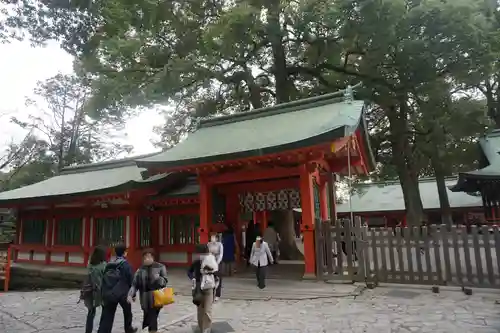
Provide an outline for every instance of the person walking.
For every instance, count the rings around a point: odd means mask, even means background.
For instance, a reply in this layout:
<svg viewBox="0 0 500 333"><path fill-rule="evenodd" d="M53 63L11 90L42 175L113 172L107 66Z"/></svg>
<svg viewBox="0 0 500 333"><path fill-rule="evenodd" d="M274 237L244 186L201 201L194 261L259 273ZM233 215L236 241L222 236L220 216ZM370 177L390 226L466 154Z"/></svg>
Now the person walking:
<svg viewBox="0 0 500 333"><path fill-rule="evenodd" d="M156 333L158 330L158 318L161 308L154 307L154 298L153 291L161 289L166 287L168 282L166 267L162 264L155 261L153 249L145 249L143 252L143 264L135 273L131 287L128 294L127 301L131 304L135 299L137 291L139 291L140 301L141 307L143 311L143 318L142 329L148 328L149 333Z"/></svg>
<svg viewBox="0 0 500 333"><path fill-rule="evenodd" d="M83 301L88 311L87 313L85 329L85 333L92 333L93 329L96 312L98 307L102 306L101 291L102 280L106 264L106 249L100 246L97 246L91 255L88 267L88 274L82 288L80 295L80 300Z"/></svg>
<svg viewBox="0 0 500 333"><path fill-rule="evenodd" d="M234 231L230 224L223 233L222 239L223 251L222 261L224 265L224 272L227 276L231 276L233 272L233 264L235 260L236 241Z"/></svg>
<svg viewBox="0 0 500 333"><path fill-rule="evenodd" d="M197 322L201 333L210 333L212 325L212 312L214 300L214 295L217 285L215 273L218 271L218 267L216 259L210 252L207 244L200 244L196 246L195 251L198 257L192 264L188 270L188 276L191 280L193 284L192 290L193 302L197 307Z"/></svg>
<svg viewBox="0 0 500 333"><path fill-rule="evenodd" d="M214 255L215 259L216 259L217 265L221 265L222 259L224 255L224 247L223 245L218 238L217 234L216 233L212 233L210 238L210 242L208 244L207 243L209 252ZM220 299L221 295L222 287L222 277L219 271L217 271L216 276L218 280L217 288L215 293L215 297L214 301L216 302Z"/></svg>
<svg viewBox="0 0 500 333"><path fill-rule="evenodd" d="M258 236L252 246L250 259L250 263L254 266L257 280L257 284L260 289L264 289L266 285L265 282L267 271L267 266L273 263L273 258L271 252L267 243L259 236Z"/></svg>
<svg viewBox="0 0 500 333"><path fill-rule="evenodd" d="M138 330L132 326L133 315L132 314L131 304L127 302L128 293L132 285L133 277L133 273L132 268L126 259L126 246L123 244L119 244L114 248L116 259L110 262L106 265L102 282L102 312L99 326L98 333L111 333L116 311L118 304L122 308L124 317L124 326L125 333L134 333Z"/></svg>

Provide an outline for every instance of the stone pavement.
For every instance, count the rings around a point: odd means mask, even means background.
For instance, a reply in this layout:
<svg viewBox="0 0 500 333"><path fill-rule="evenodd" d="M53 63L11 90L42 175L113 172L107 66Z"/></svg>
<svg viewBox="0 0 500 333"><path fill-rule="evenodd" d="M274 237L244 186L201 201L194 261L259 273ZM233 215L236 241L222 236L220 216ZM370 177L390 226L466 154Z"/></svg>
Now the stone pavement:
<svg viewBox="0 0 500 333"><path fill-rule="evenodd" d="M397 287L379 288L372 290L364 290L361 295L297 300L280 300L274 299L249 301L224 299L215 305L214 319L218 324L225 323L226 330L213 333L239 332L258 333L270 332L275 333L334 333L339 332L390 333L395 332L406 333L411 332L432 333L487 333L500 332L500 306L494 303L500 296L497 291L488 293L476 291L471 297L457 291L443 291L439 294L432 294L428 289L412 289ZM85 316L85 310L82 304L76 304L78 291L43 291L38 292L14 292L0 295L0 333L82 333ZM175 303L162 311L160 325L163 333L191 333L194 323L194 308L189 297L178 296ZM121 311L118 310L114 333L123 333ZM139 323L141 319L139 305L134 304L135 323ZM276 288L271 286L269 292ZM344 287L337 287L339 291Z"/></svg>

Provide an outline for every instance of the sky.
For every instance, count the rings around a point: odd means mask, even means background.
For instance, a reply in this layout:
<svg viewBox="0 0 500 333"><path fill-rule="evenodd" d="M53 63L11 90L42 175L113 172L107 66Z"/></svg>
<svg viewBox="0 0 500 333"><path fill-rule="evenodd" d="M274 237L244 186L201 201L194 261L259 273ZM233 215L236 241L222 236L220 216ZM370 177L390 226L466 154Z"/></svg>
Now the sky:
<svg viewBox="0 0 500 333"><path fill-rule="evenodd" d="M28 42L13 42L9 44L0 44L0 155L9 142L22 140L25 134L18 126L10 123L11 116L24 118L38 111L25 106L25 98L33 95L33 91L38 81L42 81L55 75L59 72L66 74L72 73L72 57L64 51L55 43L49 43L44 47L32 48ZM156 110L152 109L141 113L128 121L123 134L123 142L132 145L134 149L131 155L139 155L157 151L150 141L156 138L152 128L163 123L163 118Z"/></svg>

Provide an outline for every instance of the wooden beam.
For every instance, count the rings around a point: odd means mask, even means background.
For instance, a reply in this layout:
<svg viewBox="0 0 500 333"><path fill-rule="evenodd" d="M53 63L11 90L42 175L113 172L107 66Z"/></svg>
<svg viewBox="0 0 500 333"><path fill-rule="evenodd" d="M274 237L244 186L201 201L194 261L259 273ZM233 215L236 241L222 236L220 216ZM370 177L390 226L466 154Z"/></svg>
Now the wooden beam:
<svg viewBox="0 0 500 333"><path fill-rule="evenodd" d="M369 171L367 167L367 153L366 155L367 150L362 139L361 134L361 130L358 129L355 133L355 135L354 139L356 143L358 148L358 152L361 157L361 165L366 176L367 174L368 176Z"/></svg>
<svg viewBox="0 0 500 333"><path fill-rule="evenodd" d="M206 180L211 184L217 184L232 183L250 181L254 181L268 179L279 179L284 178L295 177L299 175L299 167L288 168L276 167L267 169L249 170L245 170L217 175L211 176Z"/></svg>
<svg viewBox="0 0 500 333"><path fill-rule="evenodd" d="M348 167L348 160L349 160L347 156L343 156L341 157L337 157L332 159L328 159L328 163L330 166L330 172L334 172L335 173L339 172ZM361 166L361 161L362 163L361 157L357 156L351 156L351 167Z"/></svg>
<svg viewBox="0 0 500 333"><path fill-rule="evenodd" d="M299 177L295 177L291 178L280 179L269 181L264 181L250 182L231 184L222 184L217 188L220 193L229 194L236 194L244 192L267 192L277 190L286 189L299 188Z"/></svg>

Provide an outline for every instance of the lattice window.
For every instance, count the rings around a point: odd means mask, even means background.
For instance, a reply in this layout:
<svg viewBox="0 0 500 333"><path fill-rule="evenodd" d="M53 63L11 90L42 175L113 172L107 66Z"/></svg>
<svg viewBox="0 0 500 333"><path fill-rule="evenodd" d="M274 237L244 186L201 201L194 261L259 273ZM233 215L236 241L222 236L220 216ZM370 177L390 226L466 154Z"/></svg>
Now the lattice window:
<svg viewBox="0 0 500 333"><path fill-rule="evenodd" d="M140 217L139 220L138 228L139 238L139 246L144 248L151 247L152 245L152 236L151 232L152 218L150 217Z"/></svg>
<svg viewBox="0 0 500 333"><path fill-rule="evenodd" d="M170 216L167 220L167 225L165 238L168 245L178 245L195 244L199 243L199 235L197 231L199 224L199 215L194 214L184 215L174 215Z"/></svg>
<svg viewBox="0 0 500 333"><path fill-rule="evenodd" d="M95 228L95 232L97 244L101 245L112 246L124 241L124 233L125 225L123 217L113 217L109 218L100 218L96 219Z"/></svg>
<svg viewBox="0 0 500 333"><path fill-rule="evenodd" d="M76 246L82 244L82 238L83 218L67 218L58 220L56 226L56 230L55 245L61 245Z"/></svg>
<svg viewBox="0 0 500 333"><path fill-rule="evenodd" d="M47 221L45 220L22 220L22 244L44 244L45 242L46 231Z"/></svg>

